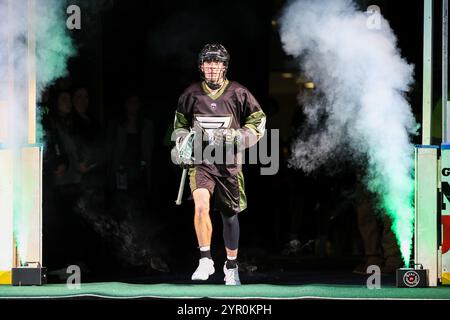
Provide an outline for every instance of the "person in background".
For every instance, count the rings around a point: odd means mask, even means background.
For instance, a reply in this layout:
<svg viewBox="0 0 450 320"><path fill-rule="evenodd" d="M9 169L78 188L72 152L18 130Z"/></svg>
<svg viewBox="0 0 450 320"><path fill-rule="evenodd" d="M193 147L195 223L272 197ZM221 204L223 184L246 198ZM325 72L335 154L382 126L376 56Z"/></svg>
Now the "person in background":
<svg viewBox="0 0 450 320"><path fill-rule="evenodd" d="M154 126L153 122L143 116L142 103L140 97L133 93L126 96L123 107L122 114L117 123L113 124L110 128L109 133L109 148L108 155L110 162L108 172L108 181L110 189L124 192L133 197L138 197L142 200L150 201L151 197L151 172L152 156L154 145Z"/></svg>

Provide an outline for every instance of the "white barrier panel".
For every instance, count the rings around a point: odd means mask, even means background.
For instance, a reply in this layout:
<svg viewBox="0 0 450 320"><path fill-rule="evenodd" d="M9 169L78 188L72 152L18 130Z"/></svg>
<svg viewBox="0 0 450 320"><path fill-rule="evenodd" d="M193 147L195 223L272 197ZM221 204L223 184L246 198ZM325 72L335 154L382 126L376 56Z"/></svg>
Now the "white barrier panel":
<svg viewBox="0 0 450 320"><path fill-rule="evenodd" d="M442 284L450 284L450 145L444 143L441 148L441 165L442 163L441 178L442 199L441 208L441 230L442 252Z"/></svg>
<svg viewBox="0 0 450 320"><path fill-rule="evenodd" d="M42 180L41 169L42 161L41 152L41 148L37 147L30 147L28 148L23 148L21 152L22 179L21 188L21 203L26 205L22 207L27 211L22 212L25 218L26 216L26 221L21 227L25 229L26 235L26 243L25 256L19 256L20 260L28 262L40 262L42 265L42 221L41 184Z"/></svg>
<svg viewBox="0 0 450 320"><path fill-rule="evenodd" d="M438 147L430 146L417 146L415 149L415 228L414 257L415 263L423 264L423 268L429 270L429 277L428 282L429 286L437 286L438 280L438 235L437 237L438 211L437 195L438 185L438 166L437 155Z"/></svg>

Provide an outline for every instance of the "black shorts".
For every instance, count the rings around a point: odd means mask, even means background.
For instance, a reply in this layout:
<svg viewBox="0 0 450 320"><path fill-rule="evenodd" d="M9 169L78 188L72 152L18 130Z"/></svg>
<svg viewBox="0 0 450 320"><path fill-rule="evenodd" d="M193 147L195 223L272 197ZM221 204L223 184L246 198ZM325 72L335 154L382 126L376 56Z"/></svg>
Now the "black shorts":
<svg viewBox="0 0 450 320"><path fill-rule="evenodd" d="M245 193L244 177L242 171L238 172L235 176L221 177L213 175L200 166L198 166L189 169L190 190L193 192L197 189L202 188L209 190L211 196L214 196L214 208L220 211L225 215L233 215L242 211L247 208L247 201Z"/></svg>

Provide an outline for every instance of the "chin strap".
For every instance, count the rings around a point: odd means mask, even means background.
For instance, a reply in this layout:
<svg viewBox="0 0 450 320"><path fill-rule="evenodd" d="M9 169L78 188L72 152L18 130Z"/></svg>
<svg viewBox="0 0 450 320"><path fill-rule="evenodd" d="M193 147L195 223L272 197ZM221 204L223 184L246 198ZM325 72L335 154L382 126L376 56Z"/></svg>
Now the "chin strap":
<svg viewBox="0 0 450 320"><path fill-rule="evenodd" d="M210 88L212 90L216 90L220 89L226 82L227 80L226 78L222 81L223 82L219 84L217 83L209 82L205 80L205 83L209 89Z"/></svg>
<svg viewBox="0 0 450 320"><path fill-rule="evenodd" d="M212 90L216 90L220 88L221 86L221 85L205 81L206 85Z"/></svg>

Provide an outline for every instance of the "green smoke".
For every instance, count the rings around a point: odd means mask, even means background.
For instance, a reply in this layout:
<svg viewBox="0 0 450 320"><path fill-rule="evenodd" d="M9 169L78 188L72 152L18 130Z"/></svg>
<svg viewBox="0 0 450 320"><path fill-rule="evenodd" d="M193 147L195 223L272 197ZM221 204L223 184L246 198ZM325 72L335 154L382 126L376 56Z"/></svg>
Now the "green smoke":
<svg viewBox="0 0 450 320"><path fill-rule="evenodd" d="M366 184L369 190L379 195L378 205L382 212L388 215L392 221L392 225L391 229L396 236L397 241L405 266L409 268L410 259L412 248L412 243L414 228L414 179L412 175L412 167L405 171L402 164L398 166L392 171L382 170L383 163L378 163L374 162L369 169L369 173L366 178ZM412 154L409 162L412 163ZM376 154L373 158L377 158Z"/></svg>
<svg viewBox="0 0 450 320"><path fill-rule="evenodd" d="M45 133L42 121L43 121L44 116L49 112L48 106L44 105L40 105L36 110L36 142L38 145L42 145L45 149Z"/></svg>
<svg viewBox="0 0 450 320"><path fill-rule="evenodd" d="M66 9L68 5L67 1L55 0L37 0L35 5L36 11L36 47L37 69L38 92L42 92L44 88L51 84L57 79L67 74L67 63L68 59L76 54L76 50L66 25Z"/></svg>
<svg viewBox="0 0 450 320"><path fill-rule="evenodd" d="M33 177L33 169L31 166L24 164L21 154L21 150L17 148L14 152L14 198L13 204L14 218L14 233L18 255L22 266L25 262L25 257L27 257L28 235L28 229L32 226L29 226L28 219L34 209L33 196L33 188L35 184Z"/></svg>
<svg viewBox="0 0 450 320"><path fill-rule="evenodd" d="M22 201L21 194L22 190L20 175L20 168L17 167L20 162L20 157L18 157L17 150L14 150L14 156L13 154L14 161L13 168L14 166L13 185L13 231L15 244L18 251L18 255L21 260L21 266L25 262L23 257L26 257L27 247L26 245L27 241L27 233L25 229L28 224L26 220L27 213L22 210Z"/></svg>

